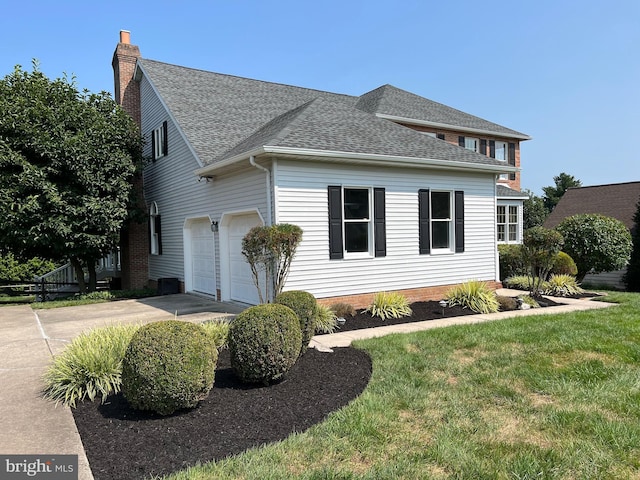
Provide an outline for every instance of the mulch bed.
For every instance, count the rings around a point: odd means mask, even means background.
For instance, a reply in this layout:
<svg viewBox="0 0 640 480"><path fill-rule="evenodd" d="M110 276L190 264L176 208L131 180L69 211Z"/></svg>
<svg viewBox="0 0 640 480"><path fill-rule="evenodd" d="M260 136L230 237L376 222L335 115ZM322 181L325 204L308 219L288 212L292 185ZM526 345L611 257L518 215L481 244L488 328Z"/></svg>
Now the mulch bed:
<svg viewBox="0 0 640 480"><path fill-rule="evenodd" d="M250 448L281 440L296 432L301 432L322 421L332 412L341 408L360 395L368 383L372 372L371 360L365 352L350 347L334 349L334 353L323 353L311 348L301 357L283 381L270 387L242 385L231 370L228 350L223 350L219 357L214 386L208 398L202 401L197 408L164 417L131 409L122 395L109 396L103 405L98 401L82 403L72 410L95 480L137 479L154 475L164 475L204 462L219 460ZM412 303L413 314L409 317L382 320L360 311L337 330L345 331L475 314L475 312L459 307L441 307L436 300ZM553 301L545 299L545 306L561 305Z"/></svg>
<svg viewBox="0 0 640 480"><path fill-rule="evenodd" d="M164 475L196 464L220 459L266 443L282 440L295 432L301 432L324 420L328 414L344 406L361 394L368 383L372 372L371 360L365 352L350 347L334 349L334 353L322 353L312 348L299 359L283 381L270 387L248 386L239 382L231 369L228 350L221 351L214 386L209 395L197 408L165 417L131 409L122 395L110 396L102 406L99 401L81 403L72 411L95 479L139 479L154 475Z"/></svg>
<svg viewBox="0 0 640 480"><path fill-rule="evenodd" d="M477 315L477 313L466 308L455 306L442 308L438 301L419 301L411 304L412 314L413 315L396 319L390 318L383 320L378 317L374 317L369 313L362 310L358 311L356 315L346 317L346 323L339 327L336 332L348 331L392 325L463 316L468 315ZM556 306L562 304L546 298L539 302L541 307L547 307Z"/></svg>

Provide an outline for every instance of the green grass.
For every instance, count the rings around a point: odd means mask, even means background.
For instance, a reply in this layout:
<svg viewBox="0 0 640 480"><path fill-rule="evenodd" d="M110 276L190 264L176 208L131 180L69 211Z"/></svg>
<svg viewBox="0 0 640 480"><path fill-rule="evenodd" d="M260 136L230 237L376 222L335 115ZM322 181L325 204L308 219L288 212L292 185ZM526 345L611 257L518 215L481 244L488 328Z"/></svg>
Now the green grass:
<svg viewBox="0 0 640 480"><path fill-rule="evenodd" d="M72 297L62 299L43 302L35 302L30 305L34 309L47 309L103 303L124 299L131 299L148 297L157 295L156 290L150 289L142 289L138 290L123 290L121 291L115 290L107 292L97 292L81 295L76 295Z"/></svg>
<svg viewBox="0 0 640 480"><path fill-rule="evenodd" d="M468 326L459 326L357 342L356 347L365 349L373 359L373 377L365 392L348 406L330 415L325 422L279 442L215 463L207 464L177 473L172 479L438 479L608 479L637 478L640 474L640 294L613 293L607 299L621 304L607 309L564 314L522 317Z"/></svg>

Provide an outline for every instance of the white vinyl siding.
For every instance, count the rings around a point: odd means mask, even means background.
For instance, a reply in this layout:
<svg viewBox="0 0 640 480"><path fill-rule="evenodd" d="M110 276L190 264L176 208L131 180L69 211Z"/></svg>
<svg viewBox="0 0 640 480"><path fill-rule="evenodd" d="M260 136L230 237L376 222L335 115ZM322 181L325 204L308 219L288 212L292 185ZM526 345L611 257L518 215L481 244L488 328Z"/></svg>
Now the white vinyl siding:
<svg viewBox="0 0 640 480"><path fill-rule="evenodd" d="M303 229L303 239L296 253L286 285L285 290L307 290L319 298L380 291L434 286L459 283L470 279L495 280L496 269L494 176L489 174L464 175L458 172L363 167L278 160L274 181L277 201L275 212L277 223L294 223ZM385 257L329 260L327 185L367 185L386 188L386 229L387 253ZM425 188L443 191L463 190L465 200L465 252L444 256L419 254L418 233L418 190Z"/></svg>
<svg viewBox="0 0 640 480"><path fill-rule="evenodd" d="M257 209L265 219L267 209L265 179L264 173L246 163L246 167L238 171L232 176L219 175L212 181L199 180L193 172L201 166L172 121L147 79L143 76L141 83L142 113L142 131L146 138L145 155L151 156L151 145L150 136L154 128L168 118L168 137L170 144L169 152L161 161L147 164L144 173L145 197L147 202L156 201L162 210L162 255L153 255L149 257L149 278L154 280L165 277L176 277L184 282L185 268L184 230L187 219L208 218L212 221L218 221L224 213ZM219 234L215 233L215 258L219 260ZM220 275L220 262L216 260L216 284L221 286Z"/></svg>

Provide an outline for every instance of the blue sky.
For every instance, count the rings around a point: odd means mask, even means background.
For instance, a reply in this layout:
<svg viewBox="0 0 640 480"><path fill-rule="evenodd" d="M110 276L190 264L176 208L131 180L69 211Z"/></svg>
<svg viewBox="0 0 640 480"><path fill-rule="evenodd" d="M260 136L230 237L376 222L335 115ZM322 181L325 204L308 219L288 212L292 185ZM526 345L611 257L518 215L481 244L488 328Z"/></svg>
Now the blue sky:
<svg viewBox="0 0 640 480"><path fill-rule="evenodd" d="M640 126L640 3L636 0L542 0L517 2L504 0L473 1L387 0L328 0L312 2L275 0L199 1L37 1L4 2L0 23L3 39L0 49L0 75L5 76L17 63L30 70L33 57L39 60L41 70L51 78L74 74L81 89L114 91L111 60L121 29L131 31L132 43L139 46L143 57L211 71L359 96L383 84L390 84L533 136L522 145L523 186L541 196L543 186L553 185L553 177L564 171L589 185L640 180L640 156L636 148Z"/></svg>

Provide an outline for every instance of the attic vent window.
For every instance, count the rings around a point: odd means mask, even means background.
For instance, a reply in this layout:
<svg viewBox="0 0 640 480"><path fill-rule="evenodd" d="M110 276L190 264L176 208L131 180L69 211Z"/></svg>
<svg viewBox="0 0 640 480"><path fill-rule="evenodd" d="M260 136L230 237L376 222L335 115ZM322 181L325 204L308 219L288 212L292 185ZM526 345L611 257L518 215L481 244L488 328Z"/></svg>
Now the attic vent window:
<svg viewBox="0 0 640 480"><path fill-rule="evenodd" d="M167 155L168 151L168 131L167 123L166 121L158 128L153 130L152 135L152 157L154 161L162 157Z"/></svg>

